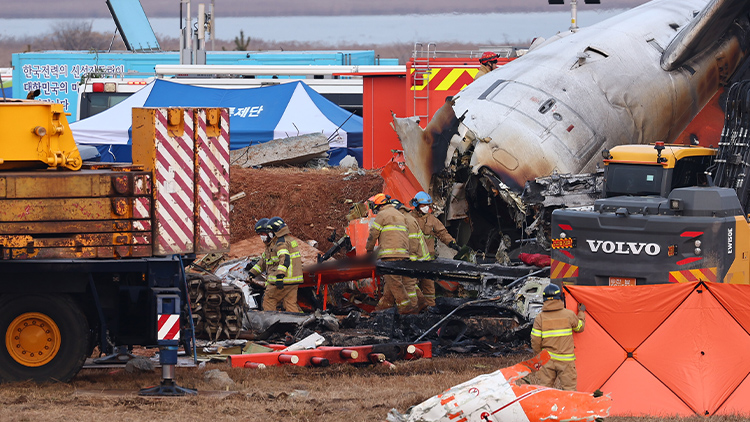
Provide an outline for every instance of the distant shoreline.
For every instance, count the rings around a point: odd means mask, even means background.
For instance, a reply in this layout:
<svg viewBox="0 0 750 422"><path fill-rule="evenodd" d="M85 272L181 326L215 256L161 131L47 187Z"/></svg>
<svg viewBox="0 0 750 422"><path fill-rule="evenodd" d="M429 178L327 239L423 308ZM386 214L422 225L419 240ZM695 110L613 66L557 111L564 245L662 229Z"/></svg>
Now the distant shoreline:
<svg viewBox="0 0 750 422"><path fill-rule="evenodd" d="M473 14L504 13L529 13L565 10L570 11L569 0L563 5L549 5L547 0L476 0L471 2L457 3L451 0L434 0L427 2L412 0L380 0L376 2L365 2L333 0L318 0L314 2L307 0L284 0L284 2L249 2L245 0L214 0L216 17L242 17L339 16L362 16L420 14L468 13ZM28 2L7 2L3 6L3 17L10 19L89 19L112 18L104 1L93 2L68 2L63 6L51 0L34 0L34 6L30 8ZM140 0L148 19L179 18L179 2L175 0ZM629 9L647 2L649 0L607 0L595 5L590 5L578 0L578 11L604 11L610 9ZM195 16L199 4L204 3L207 12L213 0L191 0L192 15Z"/></svg>
<svg viewBox="0 0 750 422"><path fill-rule="evenodd" d="M258 40L271 40L275 42L317 42L331 44L381 44L427 42L470 42L480 45L507 45L540 37L547 37L569 29L570 21L569 12L559 12L467 14L342 16L232 17L217 17L215 40L232 40L243 31L245 36ZM56 23L65 19L2 19L0 21L0 36L17 38L47 35ZM179 37L179 18L150 18L151 28L159 36ZM579 13L578 20L580 26L585 27L619 14L624 10L584 11ZM80 22L93 22L92 31L113 34L116 28L111 18L80 19ZM466 29L476 27L489 29L481 33Z"/></svg>

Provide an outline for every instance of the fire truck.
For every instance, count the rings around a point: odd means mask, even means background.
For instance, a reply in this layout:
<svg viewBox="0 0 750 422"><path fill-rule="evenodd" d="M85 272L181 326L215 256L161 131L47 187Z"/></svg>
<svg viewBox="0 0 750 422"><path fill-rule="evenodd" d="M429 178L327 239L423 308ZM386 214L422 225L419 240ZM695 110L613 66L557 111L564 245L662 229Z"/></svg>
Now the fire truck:
<svg viewBox="0 0 750 422"><path fill-rule="evenodd" d="M97 345L101 354L112 355L135 345L159 347L163 381L157 393L179 394L183 391L173 383L178 347L192 350L192 330L183 268L198 254L229 250L229 217L228 113L227 109L134 108L133 165L116 166L82 162L61 104L11 99L0 102L0 154L0 272L0 330L5 333L5 347L0 347L0 381L69 381L82 367Z"/></svg>

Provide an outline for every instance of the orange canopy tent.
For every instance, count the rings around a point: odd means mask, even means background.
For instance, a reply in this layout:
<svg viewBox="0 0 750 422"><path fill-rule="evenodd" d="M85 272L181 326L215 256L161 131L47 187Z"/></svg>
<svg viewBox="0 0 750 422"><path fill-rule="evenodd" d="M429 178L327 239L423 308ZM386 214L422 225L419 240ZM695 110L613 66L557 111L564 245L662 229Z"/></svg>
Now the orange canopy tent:
<svg viewBox="0 0 750 422"><path fill-rule="evenodd" d="M750 415L750 360L746 357L750 346L750 286L729 284L697 282L689 283L624 287L588 286L566 286L566 307L575 310L578 303L585 303L587 316L584 332L575 335L579 390L591 392L597 389L610 394L613 402L610 415L648 415L657 416L726 415L731 414Z"/></svg>

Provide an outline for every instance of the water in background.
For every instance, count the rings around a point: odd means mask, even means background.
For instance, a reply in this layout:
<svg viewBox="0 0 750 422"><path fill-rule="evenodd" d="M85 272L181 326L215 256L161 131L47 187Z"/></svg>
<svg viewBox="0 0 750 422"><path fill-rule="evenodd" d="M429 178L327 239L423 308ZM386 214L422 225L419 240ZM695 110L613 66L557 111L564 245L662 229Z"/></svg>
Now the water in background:
<svg viewBox="0 0 750 422"><path fill-rule="evenodd" d="M243 30L245 37L280 42L320 42L332 45L347 43L378 44L426 42L446 42L455 41L491 45L500 45L527 42L536 37L548 37L570 28L570 11L559 12L465 14L347 16L240 17L216 17L215 39L232 40ZM0 19L0 36L16 37L37 36L50 32L59 19ZM180 18L149 18L154 33L177 38L180 36ZM578 25L582 27L596 23L621 13L624 10L578 11ZM115 29L114 21L110 18L70 20L74 22L92 22L92 29L97 32L113 33Z"/></svg>

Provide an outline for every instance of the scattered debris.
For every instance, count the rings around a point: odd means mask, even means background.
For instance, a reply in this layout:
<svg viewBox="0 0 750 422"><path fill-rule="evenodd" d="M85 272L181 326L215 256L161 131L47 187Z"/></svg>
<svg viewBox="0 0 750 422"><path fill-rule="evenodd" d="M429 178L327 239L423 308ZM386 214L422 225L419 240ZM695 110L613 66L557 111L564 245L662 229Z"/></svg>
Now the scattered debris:
<svg viewBox="0 0 750 422"><path fill-rule="evenodd" d="M346 168L350 168L357 169L358 167L358 163L355 157L351 156L352 155L348 155L339 161L339 167Z"/></svg>
<svg viewBox="0 0 750 422"><path fill-rule="evenodd" d="M325 367L335 363L360 364L382 363L387 361L410 360L432 357L432 345L429 341L421 343L391 343L370 345L338 347L330 346L321 346L313 349L297 350L287 350L281 349L266 353L244 354L230 356L229 360L232 367L243 368L247 367L257 368L260 363L267 366L289 365Z"/></svg>
<svg viewBox="0 0 750 422"><path fill-rule="evenodd" d="M608 416L612 403L611 396L605 395L566 391L540 386L525 384L518 385L517 381L538 370L549 360L549 353L544 351L534 358L489 374L482 375L447 390L409 409L406 414L401 414L395 409L391 409L386 418L389 422L419 422L470 420L500 420L509 422L544 421L592 421Z"/></svg>
<svg viewBox="0 0 750 422"><path fill-rule="evenodd" d="M231 196L230 197L230 202L233 202L240 199L244 198L246 195L245 191L238 193Z"/></svg>
<svg viewBox="0 0 750 422"><path fill-rule="evenodd" d="M125 365L125 371L129 373L142 372L150 372L154 370L155 366L153 362L149 359L144 357L135 357L127 361Z"/></svg>
<svg viewBox="0 0 750 422"><path fill-rule="evenodd" d="M232 386L236 383L232 380L226 372L217 369L213 369L205 372L204 379L208 382L221 388L227 388Z"/></svg>
<svg viewBox="0 0 750 422"><path fill-rule="evenodd" d="M317 158L327 160L327 153L329 149L329 145L327 137L322 132L291 137L281 138L235 150L230 151L230 161L233 166L239 166L245 168L266 165L301 164Z"/></svg>

